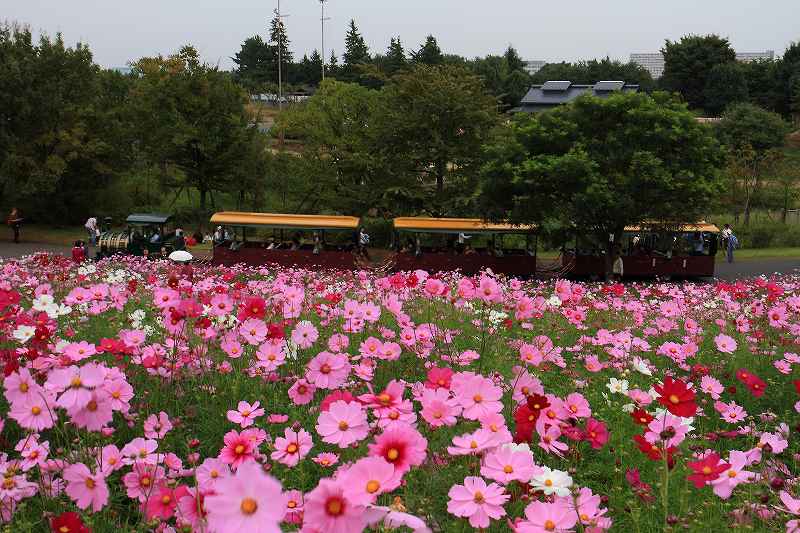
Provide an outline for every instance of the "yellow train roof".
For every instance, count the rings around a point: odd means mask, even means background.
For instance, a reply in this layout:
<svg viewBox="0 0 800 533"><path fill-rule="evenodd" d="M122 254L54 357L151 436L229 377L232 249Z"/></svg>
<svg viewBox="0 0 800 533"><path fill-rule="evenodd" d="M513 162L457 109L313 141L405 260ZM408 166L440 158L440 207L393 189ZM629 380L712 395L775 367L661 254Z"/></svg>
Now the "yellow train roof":
<svg viewBox="0 0 800 533"><path fill-rule="evenodd" d="M358 217L329 215L278 214L272 213L233 212L220 212L213 214L209 222L219 225L292 229L320 230L331 229L354 230L358 228L360 220Z"/></svg>
<svg viewBox="0 0 800 533"><path fill-rule="evenodd" d="M721 231L716 225L703 221L695 223L674 224L660 223L654 223L646 222L638 225L626 226L625 229L626 232L635 232L657 230L661 227L680 232L703 232L718 233Z"/></svg>
<svg viewBox="0 0 800 533"><path fill-rule="evenodd" d="M450 233L458 232L471 233L526 233L536 230L534 225L515 225L504 223L487 222L480 219L460 218L437 218L415 217L400 217L394 219L394 229L403 231Z"/></svg>

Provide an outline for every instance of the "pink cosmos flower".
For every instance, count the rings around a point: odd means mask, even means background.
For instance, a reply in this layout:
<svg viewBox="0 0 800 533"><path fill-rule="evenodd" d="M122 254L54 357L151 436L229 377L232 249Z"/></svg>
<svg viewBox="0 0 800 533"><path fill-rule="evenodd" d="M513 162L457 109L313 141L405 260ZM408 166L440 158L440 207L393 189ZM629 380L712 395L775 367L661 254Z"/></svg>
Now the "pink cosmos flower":
<svg viewBox="0 0 800 533"><path fill-rule="evenodd" d="M256 446L251 438L249 438L242 432L241 434L233 430L225 434L224 439L224 446L220 452L219 459L228 464L235 470L242 464L254 459L254 455L256 451Z"/></svg>
<svg viewBox="0 0 800 533"><path fill-rule="evenodd" d="M365 506L374 503L379 495L394 490L399 484L394 475L394 467L381 457L364 457L358 461L343 474L337 477L344 488L344 494L353 504Z"/></svg>
<svg viewBox="0 0 800 533"><path fill-rule="evenodd" d="M497 448L490 452L484 457L482 466L480 471L481 475L498 482L504 485L512 481L518 481L523 483L527 483L540 470L535 466L532 454L523 450L516 450L509 446L503 446Z"/></svg>
<svg viewBox="0 0 800 533"><path fill-rule="evenodd" d="M38 399L43 389L34 379L26 367L20 367L17 371L13 372L7 376L3 382L6 398L9 403L14 404L33 399Z"/></svg>
<svg viewBox="0 0 800 533"><path fill-rule="evenodd" d="M700 383L700 390L710 395L712 399L717 400L721 397L720 396L724 391L724 386L716 379L711 376L705 375L707 376L702 376Z"/></svg>
<svg viewBox="0 0 800 533"><path fill-rule="evenodd" d="M91 399L91 389L101 385L105 377L105 372L98 364L90 363L80 367L72 366L62 369L53 370L48 377L47 384L54 390L63 391L59 397L57 403L61 407L68 409L75 407L80 408L85 406Z"/></svg>
<svg viewBox="0 0 800 533"><path fill-rule="evenodd" d="M750 482L757 474L743 469L749 464L747 453L736 450L730 452L728 462L729 466L728 470L721 473L718 478L710 482L713 487L713 492L719 497L724 500L730 497L734 488L740 484Z"/></svg>
<svg viewBox="0 0 800 533"><path fill-rule="evenodd" d="M582 394L574 392L567 396L564 401L564 407L567 411L569 416L575 418L585 418L591 416L591 408L588 402Z"/></svg>
<svg viewBox="0 0 800 533"><path fill-rule="evenodd" d="M366 525L365 514L365 508L352 502L345 494L342 483L323 477L315 489L308 494L304 506L304 532L307 526L312 531L346 533L363 531Z"/></svg>
<svg viewBox="0 0 800 533"><path fill-rule="evenodd" d="M33 431L41 431L45 429L53 427L54 423L53 413L45 400L41 397L30 397L12 404L8 416L17 421L21 427ZM51 401L55 400L51 396Z"/></svg>
<svg viewBox="0 0 800 533"><path fill-rule="evenodd" d="M262 320L255 318L249 318L241 323L238 329L240 335L244 338L247 343L254 346L264 342L268 334L268 329L266 323Z"/></svg>
<svg viewBox="0 0 800 533"><path fill-rule="evenodd" d="M527 506L525 510L526 520L517 524L516 529L517 533L564 533L571 532L573 527L577 524L578 516L571 504L566 498L558 498L552 503L548 503L536 501Z"/></svg>
<svg viewBox="0 0 800 533"><path fill-rule="evenodd" d="M493 433L485 429L479 429L474 432L452 437L453 446L447 446L447 452L451 455L476 455L481 453L486 450L495 446Z"/></svg>
<svg viewBox="0 0 800 533"><path fill-rule="evenodd" d="M259 361L259 366L268 372L272 372L276 370L286 362L286 352L284 349L283 341L277 342L269 341L260 345L256 353L256 357Z"/></svg>
<svg viewBox="0 0 800 533"><path fill-rule="evenodd" d="M584 432L584 437L591 445L592 449L600 449L608 442L609 436L609 432L606 425L602 422L598 421L593 418L589 418L586 423L586 428Z"/></svg>
<svg viewBox="0 0 800 533"><path fill-rule="evenodd" d="M225 338L220 344L221 349L231 358L237 359L242 356L243 350L242 345L237 341L233 338Z"/></svg>
<svg viewBox="0 0 800 533"><path fill-rule="evenodd" d="M308 369L306 375L306 379L317 387L325 389L335 389L341 386L347 378L351 368L346 355L342 354L335 354L323 351L311 360L308 364Z"/></svg>
<svg viewBox="0 0 800 533"><path fill-rule="evenodd" d="M215 491L216 483L220 480L231 475L230 469L227 463L217 458L206 458L203 462L195 471L195 475L198 486L204 491Z"/></svg>
<svg viewBox="0 0 800 533"><path fill-rule="evenodd" d="M291 524L301 525L303 521L304 495L299 490L291 490L284 493L287 499L285 515L284 516L283 521Z"/></svg>
<svg viewBox="0 0 800 533"><path fill-rule="evenodd" d="M252 405L245 401L239 401L237 408L239 410L227 410L227 419L232 422L237 423L243 428L247 428L253 424L256 418L264 415L265 411L263 408L260 408L260 402L256 401Z"/></svg>
<svg viewBox="0 0 800 533"><path fill-rule="evenodd" d="M165 484L161 484L148 498L144 506L145 516L147 520L152 520L156 518L165 521L170 519L175 513L176 508L180 499L189 495L188 488L184 485L180 485L174 489L169 487Z"/></svg>
<svg viewBox="0 0 800 533"><path fill-rule="evenodd" d="M111 444L103 447L101 451L99 462L97 466L107 475L122 468L124 466L122 454L116 445Z"/></svg>
<svg viewBox="0 0 800 533"><path fill-rule="evenodd" d="M341 448L346 448L352 443L360 441L366 437L369 431L366 414L360 406L354 402L349 403L339 400L331 404L328 410L320 414L316 427L317 433L321 435L324 442L337 445Z"/></svg>
<svg viewBox="0 0 800 533"><path fill-rule="evenodd" d="M295 405L305 405L311 402L317 387L304 379L298 379L287 392L290 398Z"/></svg>
<svg viewBox="0 0 800 533"><path fill-rule="evenodd" d="M81 463L77 463L65 468L63 475L64 479L67 483L65 491L68 496L76 503L77 507L84 510L91 507L93 512L98 512L108 503L109 493L105 478L101 473L93 474L85 464Z"/></svg>
<svg viewBox="0 0 800 533"><path fill-rule="evenodd" d="M150 439L146 440L143 438L139 437L134 439L122 448L121 453L124 457L125 464L132 464L135 462L141 462L155 465L158 461L158 456L154 453L158 446L158 442Z"/></svg>
<svg viewBox="0 0 800 533"><path fill-rule="evenodd" d="M122 481L126 488L127 495L131 498L135 498L144 503L150 495L165 477L165 471L162 467L143 463L135 463L131 471L124 475Z"/></svg>
<svg viewBox="0 0 800 533"><path fill-rule="evenodd" d="M737 348L737 344L735 340L731 337L727 335L723 334L718 334L714 339L717 348L720 352L732 354Z"/></svg>
<svg viewBox="0 0 800 533"><path fill-rule="evenodd" d="M332 334L328 341L328 347L330 351L335 352L344 352L349 346L349 337L346 335L340 333Z"/></svg>
<svg viewBox="0 0 800 533"><path fill-rule="evenodd" d="M388 428L376 438L374 443L369 444L369 456L381 456L395 467L395 478L398 482L411 467L420 465L425 459L428 442L415 428L398 424Z"/></svg>
<svg viewBox="0 0 800 533"><path fill-rule="evenodd" d="M337 454L329 452L324 452L319 454L312 459L313 461L321 466L326 467L330 467L338 463L339 458Z"/></svg>
<svg viewBox="0 0 800 533"><path fill-rule="evenodd" d="M134 392L133 387L123 378L103 382L102 389L108 394L111 409L114 411L128 412L130 408L129 402L134 396Z"/></svg>
<svg viewBox="0 0 800 533"><path fill-rule="evenodd" d="M89 397L89 401L84 405L80 407L76 404L67 411L73 422L77 427L86 429L90 431L99 431L105 426L113 420L113 413L109 396L104 390L99 388L91 391Z"/></svg>
<svg viewBox="0 0 800 533"><path fill-rule="evenodd" d="M178 499L177 512L181 523L187 523L191 526L193 531L198 531L205 527L207 514L205 510L205 493L195 488L188 488L186 492Z"/></svg>
<svg viewBox="0 0 800 533"><path fill-rule="evenodd" d="M448 493L449 500L447 506L448 512L459 517L468 518L471 526L475 528L488 528L492 519L498 519L506 515L503 505L509 500L510 496L504 493L503 487L494 483L488 485L481 477L466 477L463 485L455 485L451 487Z"/></svg>
<svg viewBox="0 0 800 533"><path fill-rule="evenodd" d="M664 412L653 420L648 424L648 429L644 436L645 440L653 445L662 442L662 433L668 431L672 436L666 442L666 447L677 447L684 441L689 430L689 426L684 425L683 419L668 412Z"/></svg>
<svg viewBox="0 0 800 533"><path fill-rule="evenodd" d="M153 439L162 439L173 427L166 412L161 411L158 416L151 414L144 423L144 429L145 437Z"/></svg>
<svg viewBox="0 0 800 533"><path fill-rule="evenodd" d="M422 407L421 415L432 427L451 426L456 424L458 415L461 413L462 408L455 400L450 398L450 394L448 390L444 388L425 388L421 399Z"/></svg>
<svg viewBox="0 0 800 533"><path fill-rule="evenodd" d="M290 467L294 466L309 453L313 445L313 441L311 435L301 428L298 433L290 428L286 428L284 432L284 437L280 437L276 438L274 444L275 450L271 455L272 459Z"/></svg>
<svg viewBox="0 0 800 533"><path fill-rule="evenodd" d="M246 463L239 468L235 475L218 480L216 493L205 495L205 503L209 529L218 533L239 533L243 532L264 533L281 533L280 523L285 513L287 498L282 491L281 484L274 478L265 473L259 465L254 463Z"/></svg>
<svg viewBox="0 0 800 533"><path fill-rule="evenodd" d="M537 426L537 431L541 437L538 446L549 453L552 453L560 457L563 457L563 453L569 448L567 444L559 440L562 434L561 428L557 425L548 425L545 430Z"/></svg>
<svg viewBox="0 0 800 533"><path fill-rule="evenodd" d="M456 399L463 408L462 416L469 420L476 420L489 413L497 413L502 411L503 406L501 401L503 393L501 388L494 385L492 381L480 375L467 379L456 391Z"/></svg>
<svg viewBox="0 0 800 533"><path fill-rule="evenodd" d="M315 343L319 336L318 329L309 321L305 320L298 323L293 331L292 330L291 337L292 341L299 347L303 349L310 348Z"/></svg>
<svg viewBox="0 0 800 533"><path fill-rule="evenodd" d="M97 353L95 345L89 343L85 341L80 341L82 342L68 344L64 349L64 354L72 360L76 362L91 357Z"/></svg>

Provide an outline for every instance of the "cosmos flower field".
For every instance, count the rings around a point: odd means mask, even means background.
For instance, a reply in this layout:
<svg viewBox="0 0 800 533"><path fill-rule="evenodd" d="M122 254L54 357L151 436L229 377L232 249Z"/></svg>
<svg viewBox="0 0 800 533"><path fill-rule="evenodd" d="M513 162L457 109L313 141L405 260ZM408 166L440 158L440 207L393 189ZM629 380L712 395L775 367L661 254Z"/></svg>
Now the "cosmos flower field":
<svg viewBox="0 0 800 533"><path fill-rule="evenodd" d="M784 276L707 284L647 282L627 285L506 279L487 273L478 277L410 272L379 277L371 273L204 267L178 271L168 264L132 258L107 260L78 267L60 256L39 255L0 263L0 362L4 373L0 418L0 530L18 532L265 532L344 533L364 531L521 532L781 531L800 531L798 363L800 359L800 276Z"/></svg>

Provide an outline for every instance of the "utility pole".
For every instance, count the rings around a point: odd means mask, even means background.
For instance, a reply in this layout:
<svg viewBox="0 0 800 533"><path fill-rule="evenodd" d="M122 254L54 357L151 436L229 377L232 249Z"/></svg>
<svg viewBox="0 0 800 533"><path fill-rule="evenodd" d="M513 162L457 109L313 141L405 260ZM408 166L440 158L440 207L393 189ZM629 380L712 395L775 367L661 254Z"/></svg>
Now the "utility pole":
<svg viewBox="0 0 800 533"><path fill-rule="evenodd" d="M276 15L280 32L278 36L278 80L279 84L278 91L278 98L279 110L282 110L282 103L283 98L282 94L282 38L285 34L285 30L283 26L283 18L288 16L281 13L280 4L280 0L277 0L277 6Z"/></svg>
<svg viewBox="0 0 800 533"><path fill-rule="evenodd" d="M325 79L325 64L326 60L324 35L325 21L330 19L330 17L325 17L325 0L319 0L321 5L321 46L322 68L322 81L326 80Z"/></svg>

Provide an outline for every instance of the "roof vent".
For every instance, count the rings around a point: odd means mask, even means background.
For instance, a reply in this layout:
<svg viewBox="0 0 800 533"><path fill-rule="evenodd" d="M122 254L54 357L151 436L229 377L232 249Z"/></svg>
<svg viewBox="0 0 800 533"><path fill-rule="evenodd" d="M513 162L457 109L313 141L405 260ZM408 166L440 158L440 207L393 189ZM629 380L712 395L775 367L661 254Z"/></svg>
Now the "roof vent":
<svg viewBox="0 0 800 533"><path fill-rule="evenodd" d="M594 92L607 92L620 91L624 87L625 83L624 81L598 81L594 86Z"/></svg>
<svg viewBox="0 0 800 533"><path fill-rule="evenodd" d="M542 86L542 90L545 91L562 92L567 91L572 84L572 82L568 81L546 81Z"/></svg>

